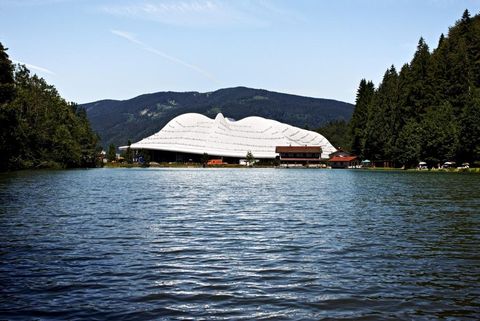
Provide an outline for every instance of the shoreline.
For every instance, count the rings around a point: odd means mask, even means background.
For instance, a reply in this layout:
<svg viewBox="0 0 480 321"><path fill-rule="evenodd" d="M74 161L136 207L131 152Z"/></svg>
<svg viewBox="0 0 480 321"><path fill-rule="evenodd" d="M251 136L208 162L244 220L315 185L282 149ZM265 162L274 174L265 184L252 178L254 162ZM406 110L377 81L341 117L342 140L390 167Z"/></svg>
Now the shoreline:
<svg viewBox="0 0 480 321"><path fill-rule="evenodd" d="M258 165L251 167L247 167L243 165L235 164L213 165L205 166L205 167L197 163L185 164L171 163L164 163L152 164L148 166L144 166L138 163L129 164L117 163L106 163L102 168L196 168L217 169L221 168L232 169L265 168L284 169L308 169L331 170L378 171L412 172L431 173L473 173L480 174L480 168L476 168L460 169L456 168L448 169L435 169L419 170L414 168L410 169L406 169L385 167L357 168L357 169L342 168L338 169L317 167L303 167L296 166L288 167L265 165Z"/></svg>

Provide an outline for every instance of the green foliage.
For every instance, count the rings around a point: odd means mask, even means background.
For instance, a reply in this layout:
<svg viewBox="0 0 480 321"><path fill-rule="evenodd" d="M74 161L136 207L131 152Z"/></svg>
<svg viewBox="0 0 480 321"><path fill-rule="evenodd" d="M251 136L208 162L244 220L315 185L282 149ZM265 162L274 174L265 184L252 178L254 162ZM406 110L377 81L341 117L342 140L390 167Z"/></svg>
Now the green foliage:
<svg viewBox="0 0 480 321"><path fill-rule="evenodd" d="M480 94L478 89L470 101L465 105L459 120L462 125L460 128L460 132L459 139L460 141L458 153L461 160L480 160Z"/></svg>
<svg viewBox="0 0 480 321"><path fill-rule="evenodd" d="M246 155L246 162L248 166L254 166L255 162L255 159L251 151L248 151Z"/></svg>
<svg viewBox="0 0 480 321"><path fill-rule="evenodd" d="M364 79L361 80L359 88L357 92L355 108L350 123L351 151L361 157L363 157L364 146L366 134L365 128L367 123L370 112L370 108L375 91L374 84L370 81L368 82Z"/></svg>
<svg viewBox="0 0 480 321"><path fill-rule="evenodd" d="M131 142L132 141L128 140L128 146L123 156L125 160L128 164L132 164L133 162L133 151L130 146L131 146Z"/></svg>
<svg viewBox="0 0 480 321"><path fill-rule="evenodd" d="M0 104L0 169L5 170L35 167L94 167L96 160L96 148L98 141L98 136L92 132L84 109L75 104L66 102L58 93L54 87L47 84L45 80L35 75L32 76L26 66L18 66L13 75L13 81L15 88L14 94ZM4 70L11 70L1 61L2 81L10 81L10 77L5 77ZM0 43L0 58L8 57ZM4 90L2 96L6 97ZM2 90L7 87L1 86Z"/></svg>
<svg viewBox="0 0 480 321"><path fill-rule="evenodd" d="M339 148L346 151L350 151L350 145L351 141L350 130L349 124L343 120L336 121L332 121L321 127L315 131L327 138L334 147Z"/></svg>
<svg viewBox="0 0 480 321"><path fill-rule="evenodd" d="M140 150L138 156L143 160L142 163L142 167L148 167L150 166L151 156L149 151L147 150Z"/></svg>
<svg viewBox="0 0 480 321"><path fill-rule="evenodd" d="M4 48L0 42L0 106L9 102L14 98L15 92L15 88L13 72L13 65L12 65L8 55L6 52L7 48Z"/></svg>
<svg viewBox="0 0 480 321"><path fill-rule="evenodd" d="M456 150L458 147L459 132L458 128L459 126L455 118L451 105L447 102L436 108L430 108L421 122L422 134L421 144L422 142L421 159L433 165L453 159L456 155Z"/></svg>
<svg viewBox="0 0 480 321"><path fill-rule="evenodd" d="M416 121L412 119L403 127L398 137L398 144L404 148L399 149L395 159L401 164L408 167L412 167L418 164L420 158L422 133L422 129Z"/></svg>
<svg viewBox="0 0 480 321"><path fill-rule="evenodd" d="M116 148L114 144L112 143L111 143L108 148L108 150L106 156L108 161L111 162L116 160Z"/></svg>
<svg viewBox="0 0 480 321"><path fill-rule="evenodd" d="M404 65L398 75L393 65L386 73L376 90L370 82L362 80L358 89L356 105L350 124L351 145L352 151L362 157L377 160L390 160L400 165L413 166L420 160L428 161L431 165L450 160L474 162L480 158L480 16L471 17L466 10L464 15L449 31L448 36L441 35L436 49L432 53L421 37L411 63Z"/></svg>
<svg viewBox="0 0 480 321"><path fill-rule="evenodd" d="M206 166L209 160L209 156L208 153L203 153L202 157L201 158L201 162L204 168Z"/></svg>

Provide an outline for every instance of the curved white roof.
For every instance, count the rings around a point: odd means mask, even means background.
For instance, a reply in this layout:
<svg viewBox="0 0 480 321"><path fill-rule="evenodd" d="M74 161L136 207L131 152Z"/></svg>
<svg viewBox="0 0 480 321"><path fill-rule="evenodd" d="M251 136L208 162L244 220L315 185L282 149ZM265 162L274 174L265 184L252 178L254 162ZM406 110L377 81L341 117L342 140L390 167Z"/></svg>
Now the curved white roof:
<svg viewBox="0 0 480 321"><path fill-rule="evenodd" d="M171 151L198 154L206 153L210 155L243 158L250 150L255 158L274 158L278 155L274 152L276 146L322 146L322 158L328 158L330 153L337 151L325 137L315 132L302 129L272 120L254 116L235 121L225 118L220 112L214 120L200 114L188 113L176 117L157 133L131 145L132 149L145 149Z"/></svg>

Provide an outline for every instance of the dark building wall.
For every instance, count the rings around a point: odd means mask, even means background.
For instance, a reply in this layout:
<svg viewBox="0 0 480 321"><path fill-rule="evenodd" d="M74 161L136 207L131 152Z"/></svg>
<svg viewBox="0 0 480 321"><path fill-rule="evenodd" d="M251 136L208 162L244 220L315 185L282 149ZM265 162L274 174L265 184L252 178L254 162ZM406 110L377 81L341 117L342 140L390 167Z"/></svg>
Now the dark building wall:
<svg viewBox="0 0 480 321"><path fill-rule="evenodd" d="M186 153L166 151L152 150L147 150L150 156L150 160L156 162L160 163L167 162L180 162L178 163L193 162L200 163L201 161L202 155Z"/></svg>

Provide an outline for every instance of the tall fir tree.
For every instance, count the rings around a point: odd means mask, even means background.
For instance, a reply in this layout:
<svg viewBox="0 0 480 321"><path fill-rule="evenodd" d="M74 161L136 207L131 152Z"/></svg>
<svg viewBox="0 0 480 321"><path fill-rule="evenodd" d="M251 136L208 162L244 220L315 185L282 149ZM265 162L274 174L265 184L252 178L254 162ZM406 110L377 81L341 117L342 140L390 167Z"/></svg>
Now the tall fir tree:
<svg viewBox="0 0 480 321"><path fill-rule="evenodd" d="M480 90L476 89L471 100L463 108L459 123L460 123L459 143L458 152L458 160L463 162L464 161L480 160Z"/></svg>
<svg viewBox="0 0 480 321"><path fill-rule="evenodd" d="M14 99L15 92L15 88L14 77L13 72L14 68L12 64L6 51L9 50L2 45L0 41L0 106L9 102Z"/></svg>
<svg viewBox="0 0 480 321"><path fill-rule="evenodd" d="M362 79L360 83L357 91L355 108L352 117L350 121L350 128L349 130L352 142L351 143L351 151L355 154L359 155L360 157L364 157L363 152L366 133L365 130L365 125L368 119L368 115L369 111L373 98L375 90L373 82Z"/></svg>
<svg viewBox="0 0 480 321"><path fill-rule="evenodd" d="M406 88L407 92L407 98L406 105L410 108L412 116L420 120L421 116L430 105L433 95L433 91L431 87L431 80L429 76L430 62L430 52L428 46L422 36L418 43L417 49L410 64L410 81L408 87Z"/></svg>
<svg viewBox="0 0 480 321"><path fill-rule="evenodd" d="M6 48L0 42L0 170L4 170L9 168L9 162L13 155L17 153L19 140L18 142L16 131L17 125L18 123L16 110L10 106L10 102L15 98L15 85L13 71L14 67L8 56Z"/></svg>
<svg viewBox="0 0 480 321"><path fill-rule="evenodd" d="M443 104L437 107L428 109L421 123L421 151L420 156L422 160L434 166L435 165L454 159L457 153L459 132L459 125L455 118L452 107L449 102L444 102Z"/></svg>
<svg viewBox="0 0 480 321"><path fill-rule="evenodd" d="M365 131L365 139L362 152L365 157L380 160L391 160L394 153L394 148L399 128L400 111L399 102L399 77L393 64L385 73L383 79L378 88L375 92L371 103L369 107Z"/></svg>
<svg viewBox="0 0 480 321"><path fill-rule="evenodd" d="M111 162L115 161L116 159L116 148L114 144L112 143L111 143L108 148L108 150L106 156L108 161Z"/></svg>

